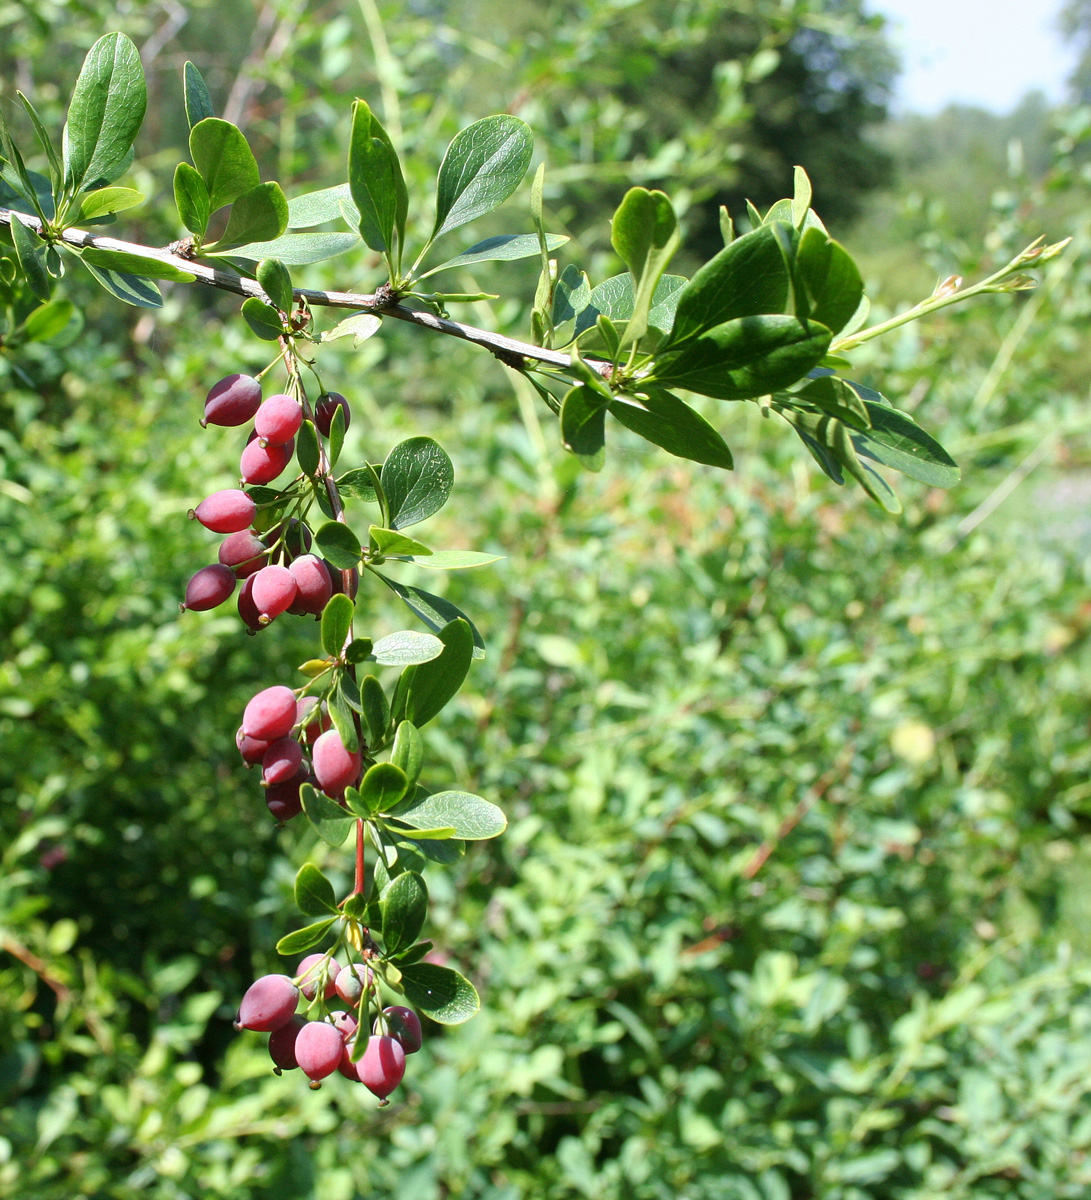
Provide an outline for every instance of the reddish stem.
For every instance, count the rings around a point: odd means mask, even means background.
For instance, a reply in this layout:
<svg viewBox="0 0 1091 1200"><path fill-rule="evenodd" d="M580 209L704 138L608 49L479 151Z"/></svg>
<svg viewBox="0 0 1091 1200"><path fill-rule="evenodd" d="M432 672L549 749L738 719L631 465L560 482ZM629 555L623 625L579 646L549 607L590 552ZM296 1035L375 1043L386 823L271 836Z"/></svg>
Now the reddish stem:
<svg viewBox="0 0 1091 1200"><path fill-rule="evenodd" d="M353 894L363 894L365 889L364 840L364 823L363 819L357 819L355 884Z"/></svg>

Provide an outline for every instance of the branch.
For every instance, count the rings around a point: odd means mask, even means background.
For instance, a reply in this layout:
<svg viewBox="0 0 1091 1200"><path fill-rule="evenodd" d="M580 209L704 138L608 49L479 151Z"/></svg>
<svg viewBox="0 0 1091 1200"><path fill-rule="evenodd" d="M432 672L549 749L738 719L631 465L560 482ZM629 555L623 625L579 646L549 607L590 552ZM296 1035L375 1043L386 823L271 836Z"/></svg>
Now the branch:
<svg viewBox="0 0 1091 1200"><path fill-rule="evenodd" d="M520 369L519 359L527 359L563 369L571 366L571 357L563 352L550 350L399 304L389 304L379 292L371 294L295 288L292 295L312 305L377 313L457 338L486 348L508 366ZM93 247L155 259L195 276L196 282L224 291L269 302L269 298L257 283L228 271L219 270L174 254L163 248L155 248L70 228L51 239L76 248ZM19 220L41 233L42 221L28 214L18 213ZM12 225L13 210L0 207L0 225ZM610 364L584 360L604 374Z"/></svg>

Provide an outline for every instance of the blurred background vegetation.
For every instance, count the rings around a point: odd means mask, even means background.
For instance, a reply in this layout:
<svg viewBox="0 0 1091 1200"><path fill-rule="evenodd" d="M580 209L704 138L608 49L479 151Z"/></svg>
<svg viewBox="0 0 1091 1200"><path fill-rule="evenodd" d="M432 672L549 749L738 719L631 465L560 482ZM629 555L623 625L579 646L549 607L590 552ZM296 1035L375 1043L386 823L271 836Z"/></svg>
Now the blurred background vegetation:
<svg viewBox="0 0 1091 1200"><path fill-rule="evenodd" d="M197 498L232 481L238 435L196 426L204 391L220 375L265 364L228 297L172 286L160 312L126 309L72 281L89 329L80 340L0 358L0 1194L25 1197L257 1198L827 1200L1087 1196L1091 1188L1091 823L1088 364L1091 111L1085 65L1060 111L1031 96L1007 117L966 109L884 122L896 65L881 25L857 0L527 0L207 3L2 2L0 56L7 114L18 86L58 125L83 52L104 31L121 28L141 45L153 97L132 176L152 200L118 228L158 245L179 236L168 181L185 145L179 68L190 57L290 195L343 180L349 98L367 96L403 149L423 226L430 180L449 136L476 117L507 109L530 121L547 168L548 225L573 237L561 259L612 274L607 218L630 182L668 188L688 226L687 270L716 247L716 205L766 204L787 193L795 161L811 172L818 210L864 265L879 312L922 297L946 274L978 275L1040 233L1076 239L1036 290L910 328L856 356L859 376L934 428L963 465L965 484L948 494L899 480L907 511L897 520L819 475L791 435L748 405L704 404L737 452L732 476L671 459L619 431L602 475L583 474L561 450L553 421L488 356L402 328L324 357L324 376L355 408L346 456L377 457L412 432L437 436L457 463L454 499L425 537L505 554L498 567L449 579L449 594L479 621L490 653L427 740L451 777L504 806L510 831L431 879L435 939L482 989L483 1014L460 1029L429 1028L397 1103L380 1113L364 1090L272 1076L261 1038L231 1031L237 998L256 973L279 969L271 944L291 926L293 872L309 857L346 881L345 864L298 828L276 831L231 742L245 698L313 653L302 621L251 641L230 614L177 614L177 597L214 542L183 516ZM525 336L534 266L512 263L458 282L506 295L463 319ZM304 283L368 288L375 263L345 258L303 271ZM522 192L479 235L530 229ZM376 633L405 624L382 596L370 597ZM1069 7L1072 36L1088 40L1088 4Z"/></svg>

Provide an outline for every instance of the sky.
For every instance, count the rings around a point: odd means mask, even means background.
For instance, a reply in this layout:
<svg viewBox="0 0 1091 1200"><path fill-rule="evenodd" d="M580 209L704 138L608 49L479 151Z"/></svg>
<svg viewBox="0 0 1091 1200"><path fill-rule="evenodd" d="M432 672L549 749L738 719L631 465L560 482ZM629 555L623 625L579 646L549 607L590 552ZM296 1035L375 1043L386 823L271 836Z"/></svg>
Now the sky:
<svg viewBox="0 0 1091 1200"><path fill-rule="evenodd" d="M896 110L933 114L950 103L974 104L998 112L1009 112L1028 90L1041 89L1053 102L1063 98L1064 82L1076 59L1056 28L1062 0L871 0L870 9L892 19L891 38L903 59L903 73L897 88Z"/></svg>

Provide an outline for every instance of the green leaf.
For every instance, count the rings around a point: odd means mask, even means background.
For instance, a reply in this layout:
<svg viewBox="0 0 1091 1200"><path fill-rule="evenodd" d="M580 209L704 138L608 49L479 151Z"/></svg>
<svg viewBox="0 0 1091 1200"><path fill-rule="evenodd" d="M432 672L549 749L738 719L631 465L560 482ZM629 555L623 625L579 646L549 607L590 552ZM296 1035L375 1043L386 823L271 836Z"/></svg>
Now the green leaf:
<svg viewBox="0 0 1091 1200"><path fill-rule="evenodd" d="M402 720L398 725L391 750L390 761L405 773L407 780L407 790L415 787L419 778L423 763L424 743L417 726L408 720Z"/></svg>
<svg viewBox="0 0 1091 1200"><path fill-rule="evenodd" d="M356 535L345 525L336 521L328 521L314 532L314 541L322 555L332 566L343 570L357 567L362 554L362 548Z"/></svg>
<svg viewBox="0 0 1091 1200"><path fill-rule="evenodd" d="M306 863L301 867L296 876L294 887L294 897L296 905L304 915L323 915L329 913L338 914L335 894L332 885L318 867L310 863Z"/></svg>
<svg viewBox="0 0 1091 1200"><path fill-rule="evenodd" d="M847 325L857 311L864 294L864 284L856 264L844 248L818 228L813 227L806 230L801 237L796 257L797 272L807 290L810 300L810 317L830 329L835 335Z"/></svg>
<svg viewBox="0 0 1091 1200"><path fill-rule="evenodd" d="M445 791L429 796L418 796L393 814L397 819L416 829L449 826L453 828L457 837L463 840L486 840L497 836L506 829L507 822L503 812L495 805L473 794L459 791Z"/></svg>
<svg viewBox="0 0 1091 1200"><path fill-rule="evenodd" d="M741 317L783 313L789 294L788 271L775 233L770 227L764 226L738 238L697 271L681 292L671 333L663 349L673 349L715 327Z"/></svg>
<svg viewBox="0 0 1091 1200"><path fill-rule="evenodd" d="M508 115L495 115L480 120L458 133L447 148L437 179L437 208L433 239L496 208L516 190L529 165L533 150L533 139L528 126L519 118Z"/></svg>
<svg viewBox="0 0 1091 1200"><path fill-rule="evenodd" d="M0 177L8 189L31 205L41 220L48 220L55 214L51 183L47 178L27 169L21 154L12 140L5 119L0 111Z"/></svg>
<svg viewBox="0 0 1091 1200"><path fill-rule="evenodd" d="M244 135L235 125L214 116L203 119L191 128L189 140L191 158L207 187L211 212L215 212L260 185L260 175L257 163Z"/></svg>
<svg viewBox="0 0 1091 1200"><path fill-rule="evenodd" d="M347 427L345 409L339 405L335 409L330 425L329 442L329 462L331 470L336 466L341 454ZM357 338L353 345L359 345L361 339Z"/></svg>
<svg viewBox="0 0 1091 1200"><path fill-rule="evenodd" d="M576 319L590 304L592 292L587 274L574 264L569 264L555 283L552 316L554 326L559 327L567 321ZM626 276L629 280L631 289L631 276Z"/></svg>
<svg viewBox="0 0 1091 1200"><path fill-rule="evenodd" d="M634 308L622 338L622 347L642 338L647 331L653 294L666 267L678 247L680 236L673 207L665 193L634 186L626 193L612 220L612 243L615 250L629 268L634 280Z"/></svg>
<svg viewBox="0 0 1091 1200"><path fill-rule="evenodd" d="M472 984L458 973L448 968L424 962L404 965L402 969L402 988L409 1002L439 1024L458 1025L470 1019L480 1010L479 996Z"/></svg>
<svg viewBox="0 0 1091 1200"><path fill-rule="evenodd" d="M132 208L142 203L145 198L142 193L130 188L112 186L99 189L84 195L77 220L88 221L110 214Z"/></svg>
<svg viewBox="0 0 1091 1200"><path fill-rule="evenodd" d="M363 713L368 732L368 743L373 750L384 741L390 718L390 707L384 690L378 679L373 675L367 675L361 683L361 694Z"/></svg>
<svg viewBox="0 0 1091 1200"><path fill-rule="evenodd" d="M459 619L464 620L471 630L474 648L472 658L483 658L485 654L484 642L474 624L459 608L449 601L418 588L401 584L379 573L375 572L410 608L423 622L443 639L444 631L449 623ZM416 667L408 670L420 670L426 668Z"/></svg>
<svg viewBox="0 0 1091 1200"><path fill-rule="evenodd" d="M194 275L160 259L123 252L88 246L81 251L81 258L87 264L102 269L140 277L182 282L193 282Z"/></svg>
<svg viewBox="0 0 1091 1200"><path fill-rule="evenodd" d="M320 838L333 848L339 848L348 836L354 821L353 816L335 802L308 784L301 785L300 794L304 812L308 821Z"/></svg>
<svg viewBox="0 0 1091 1200"><path fill-rule="evenodd" d="M46 153L52 194L55 199L59 199L62 193L64 173L62 164L51 139L33 104L21 91L17 91L17 96L31 121L39 142Z"/></svg>
<svg viewBox="0 0 1091 1200"><path fill-rule="evenodd" d="M256 261L268 257L275 257L289 266L306 265L330 259L360 245L360 238L356 233L335 233L295 234L287 233L270 241L249 243L236 247L224 255L231 261Z"/></svg>
<svg viewBox="0 0 1091 1200"><path fill-rule="evenodd" d="M432 552L429 547L416 540L396 531L373 525L368 529L373 553L384 555L419 555L427 558Z"/></svg>
<svg viewBox="0 0 1091 1200"><path fill-rule="evenodd" d="M396 231L400 241L404 239L404 228L408 205L406 188L397 154L386 132L364 100L355 100L353 107L348 165L349 183L352 199L359 213L359 233L371 249L381 252L391 252Z"/></svg>
<svg viewBox="0 0 1091 1200"><path fill-rule="evenodd" d="M439 713L457 693L465 680L475 653L473 630L465 619L456 619L451 621L440 630L438 639L442 644L442 652L428 662L409 667L403 674L394 708L394 718L398 721L408 720L419 729Z"/></svg>
<svg viewBox="0 0 1091 1200"><path fill-rule="evenodd" d="M408 964L417 962L424 958L433 948L433 943L429 941L419 943L400 952L395 956L398 960L399 966L403 967Z"/></svg>
<svg viewBox="0 0 1091 1200"><path fill-rule="evenodd" d="M63 332L76 315L75 306L68 299L57 299L36 308L26 317L23 326L26 341L48 341Z"/></svg>
<svg viewBox="0 0 1091 1200"><path fill-rule="evenodd" d="M803 167L796 165L793 171L793 198L791 206L792 221L797 229L802 229L811 203L813 192L811 183Z"/></svg>
<svg viewBox="0 0 1091 1200"><path fill-rule="evenodd" d="M610 413L622 424L642 437L679 457L725 469L733 469L732 454L720 434L692 408L667 391L650 389L635 396L618 396L609 406Z"/></svg>
<svg viewBox="0 0 1091 1200"><path fill-rule="evenodd" d="M345 683L346 677L342 674L338 678L336 683L327 696L327 708L335 729L348 751L355 752L359 747L359 740L352 706L349 700ZM348 680L353 694L353 698L359 707L359 694L354 681Z"/></svg>
<svg viewBox="0 0 1091 1200"><path fill-rule="evenodd" d="M277 308L287 313L292 309L294 300L291 277L283 262L274 258L267 258L259 261L255 274L257 281L269 298Z"/></svg>
<svg viewBox="0 0 1091 1200"><path fill-rule="evenodd" d="M535 256L539 253L539 241L536 234L524 235L499 235L484 239L460 254L430 269L422 275L422 279L444 270L458 267L471 266L490 261L512 261ZM557 249L571 239L564 235L546 234L546 243L548 252Z"/></svg>
<svg viewBox="0 0 1091 1200"><path fill-rule="evenodd" d="M264 341L277 341L285 333L283 319L276 309L255 297L248 297L241 306L241 314L253 333Z"/></svg>
<svg viewBox="0 0 1091 1200"><path fill-rule="evenodd" d="M317 431L313 422L304 419L297 434L296 447L296 457L301 470L308 476L313 478L318 470L320 459L319 443Z"/></svg>
<svg viewBox="0 0 1091 1200"><path fill-rule="evenodd" d="M289 213L288 228L295 229L311 227L341 218L341 203L351 199L351 190L348 182L336 186L308 193L292 199L288 202Z"/></svg>
<svg viewBox="0 0 1091 1200"><path fill-rule="evenodd" d="M449 570L470 568L490 564L500 560L505 557L482 552L464 551L437 551L426 556L416 555L411 557L415 565L432 569Z"/></svg>
<svg viewBox="0 0 1091 1200"><path fill-rule="evenodd" d="M35 229L25 223L17 213L13 213L10 226L16 257L23 275L33 295L39 300L49 301L52 291L52 282L45 263L46 244Z"/></svg>
<svg viewBox="0 0 1091 1200"><path fill-rule="evenodd" d="M785 409L777 403L776 408L792 424L800 438L827 475L839 484L844 482L842 468L854 477L871 497L892 513L901 511L900 502L887 483L874 471L860 462L850 430L838 419L819 412Z"/></svg>
<svg viewBox="0 0 1091 1200"><path fill-rule="evenodd" d="M589 304L578 316L575 328L576 337L596 324L599 315L605 315L617 323L628 322L634 312L635 298L633 277L627 272L603 281L592 290ZM652 298L652 305L647 318L649 327L665 334L671 330L680 294L688 282L683 276L665 275L659 280Z"/></svg>
<svg viewBox="0 0 1091 1200"><path fill-rule="evenodd" d="M341 321L337 326L321 335L321 342L330 342L346 336L352 336L354 340L354 348L358 348L362 343L376 333L381 326L381 319L377 314L358 313ZM340 415L343 424L343 410L338 405L334 420Z"/></svg>
<svg viewBox="0 0 1091 1200"><path fill-rule="evenodd" d="M357 664L370 658L373 645L371 638L353 638L345 650L345 661L351 664Z"/></svg>
<svg viewBox="0 0 1091 1200"><path fill-rule="evenodd" d="M787 400L792 403L804 401L830 416L834 416L855 430L866 430L872 424L866 407L857 394L843 381L829 374L810 382L798 391L790 394Z"/></svg>
<svg viewBox="0 0 1091 1200"><path fill-rule="evenodd" d="M390 762L374 764L365 774L359 788L360 795L370 812L388 812L406 795L410 785L405 772L398 766Z"/></svg>
<svg viewBox="0 0 1091 1200"><path fill-rule="evenodd" d="M410 666L432 661L444 652L444 644L436 635L410 630L395 632L380 639L374 644L373 653L375 661L381 665L398 666Z"/></svg>
<svg viewBox="0 0 1091 1200"><path fill-rule="evenodd" d="M325 935L339 918L333 917L307 926L283 937L276 944L277 953L284 956L293 956L303 951L310 949L322 941Z"/></svg>
<svg viewBox="0 0 1091 1200"><path fill-rule="evenodd" d="M157 286L149 280L130 274L117 272L95 266L84 260L84 266L100 285L117 299L136 307L157 308L162 306L162 296Z"/></svg>
<svg viewBox="0 0 1091 1200"><path fill-rule="evenodd" d="M830 345L830 331L817 323L804 324L794 317L785 315L746 317L730 320L686 342L683 348L658 358L654 368L654 381L666 386L683 388L720 399L738 400L761 396L784 388L800 379L821 360Z"/></svg>
<svg viewBox="0 0 1091 1200"><path fill-rule="evenodd" d="M602 397L594 388L586 384L579 384L569 390L563 399L560 417L560 429L565 448L578 457L585 466L594 471L600 470L605 460L605 417L607 406Z"/></svg>
<svg viewBox="0 0 1091 1200"><path fill-rule="evenodd" d="M382 936L385 950L390 955L414 944L423 927L428 907L428 893L422 876L412 871L406 871L394 878L383 891L380 899Z"/></svg>
<svg viewBox="0 0 1091 1200"><path fill-rule="evenodd" d="M191 129L202 120L214 116L214 110L207 87L199 71L192 62L186 61L183 71L184 105L188 124Z"/></svg>
<svg viewBox="0 0 1091 1200"><path fill-rule="evenodd" d="M449 497L454 481L453 465L448 455L432 438L415 437L397 444L384 462L381 473L381 485L387 499L390 527L397 530L423 521L443 507Z"/></svg>
<svg viewBox="0 0 1091 1200"><path fill-rule="evenodd" d="M343 593L339 593L332 596L323 610L320 627L322 647L330 657L339 657L344 647L355 613L355 605L352 599Z"/></svg>
<svg viewBox="0 0 1091 1200"><path fill-rule="evenodd" d="M203 238L207 228L211 212L208 191L203 179L198 171L188 163L182 162L177 165L174 177L174 197L180 220L188 230L199 238Z"/></svg>
<svg viewBox="0 0 1091 1200"><path fill-rule="evenodd" d="M377 498L374 485L374 477L379 475L381 468L381 464L376 464L374 468L374 476L371 469L364 467L351 469L336 480L337 486L342 495L348 495L362 500L375 502Z"/></svg>
<svg viewBox="0 0 1091 1200"><path fill-rule="evenodd" d="M127 167L130 151L146 111L147 91L139 53L130 39L120 32L101 37L89 50L74 88L63 137L63 153L66 183L73 195L85 183L111 182Z"/></svg>
<svg viewBox="0 0 1091 1200"><path fill-rule="evenodd" d="M287 202L278 183L270 182L259 184L238 196L232 205L227 226L222 236L209 251L219 254L242 245L272 241L278 238L286 228L287 214Z"/></svg>
<svg viewBox="0 0 1091 1200"><path fill-rule="evenodd" d="M864 401L871 420L871 429L851 435L858 452L917 480L935 487L948 488L958 483L961 477L960 469L939 443L918 426L910 416L886 405Z"/></svg>

